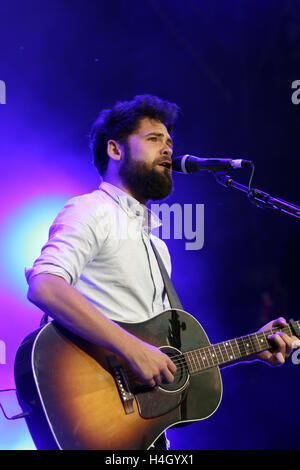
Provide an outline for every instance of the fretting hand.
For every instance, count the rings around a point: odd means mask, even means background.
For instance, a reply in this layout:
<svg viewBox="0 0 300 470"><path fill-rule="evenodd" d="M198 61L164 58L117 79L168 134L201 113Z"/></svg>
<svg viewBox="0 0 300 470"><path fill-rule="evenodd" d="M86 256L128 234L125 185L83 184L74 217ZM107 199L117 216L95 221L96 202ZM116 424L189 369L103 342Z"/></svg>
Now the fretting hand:
<svg viewBox="0 0 300 470"><path fill-rule="evenodd" d="M279 331L266 337L271 341L273 347L273 351L267 350L263 351L257 354L257 359L261 361L266 363L271 366L279 366L284 364L285 360L291 353L293 349L300 346L300 340L294 336L290 336L283 332ZM259 331L265 331L270 329L274 327L284 327L288 326L286 320L282 317L272 321L263 326Z"/></svg>

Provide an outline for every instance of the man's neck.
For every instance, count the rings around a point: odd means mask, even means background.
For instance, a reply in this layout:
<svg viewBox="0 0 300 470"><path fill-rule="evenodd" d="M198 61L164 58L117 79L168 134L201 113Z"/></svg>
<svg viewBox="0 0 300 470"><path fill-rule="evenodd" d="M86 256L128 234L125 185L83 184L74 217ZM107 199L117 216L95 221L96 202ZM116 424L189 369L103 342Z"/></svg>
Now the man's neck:
<svg viewBox="0 0 300 470"><path fill-rule="evenodd" d="M133 193L133 191L125 185L124 184L123 182L119 177L110 175L105 175L103 178L103 182L106 182L113 185L126 193L134 198L142 204L146 205L147 204L147 200Z"/></svg>

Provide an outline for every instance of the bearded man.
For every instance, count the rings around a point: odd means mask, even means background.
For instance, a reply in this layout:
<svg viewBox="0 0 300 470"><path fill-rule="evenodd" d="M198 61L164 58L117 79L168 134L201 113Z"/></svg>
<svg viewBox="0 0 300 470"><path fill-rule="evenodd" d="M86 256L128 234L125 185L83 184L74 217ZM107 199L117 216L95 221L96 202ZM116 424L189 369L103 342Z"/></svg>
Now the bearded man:
<svg viewBox="0 0 300 470"><path fill-rule="evenodd" d="M117 103L110 109L103 110L92 127L90 139L94 162L102 178L100 188L91 193L72 198L63 208L50 228L48 241L31 269L27 269L26 275L29 286L28 299L59 323L76 335L121 357L135 374L149 387L156 387L163 383L173 383L176 366L169 356L156 347L141 340L122 328L117 322L142 322L157 315L170 307L164 285L151 242L154 244L169 274L171 270L170 256L166 244L150 232L161 224L158 219L147 207L148 200L162 200L172 192L172 176L171 172L173 147L172 130L179 111L178 106L151 95L139 95L131 101ZM292 338L278 332L273 338L277 348L275 352L266 351L258 357L273 365L282 364L292 349ZM156 449L166 448L165 437L163 433L155 443ZM275 324L286 324L283 319L272 322Z"/></svg>

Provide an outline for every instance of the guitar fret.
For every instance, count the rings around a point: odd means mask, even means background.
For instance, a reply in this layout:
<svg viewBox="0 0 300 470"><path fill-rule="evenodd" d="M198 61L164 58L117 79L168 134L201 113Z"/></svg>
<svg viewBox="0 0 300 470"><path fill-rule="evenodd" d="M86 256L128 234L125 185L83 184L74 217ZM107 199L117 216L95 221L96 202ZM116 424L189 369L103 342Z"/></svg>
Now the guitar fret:
<svg viewBox="0 0 300 470"><path fill-rule="evenodd" d="M213 357L211 350L213 350L212 346L211 348L210 346L208 349L210 355L211 363L212 361L212 366L215 365L214 358L216 356Z"/></svg>
<svg viewBox="0 0 300 470"><path fill-rule="evenodd" d="M192 374L194 372L194 368L192 352L191 351L187 353L188 355L189 364L188 368L189 366L189 370Z"/></svg>
<svg viewBox="0 0 300 470"><path fill-rule="evenodd" d="M265 333L263 332L261 332L260 344L261 346L261 351L265 349L267 349L271 346L269 346L269 342L267 338ZM268 336L270 333L270 331L268 331Z"/></svg>
<svg viewBox="0 0 300 470"><path fill-rule="evenodd" d="M245 356L249 354L251 345L248 339L247 338L249 337L245 336L247 337L242 337L243 343L244 343L245 351Z"/></svg>
<svg viewBox="0 0 300 470"><path fill-rule="evenodd" d="M199 350L198 354L199 358L201 361L201 369L205 368L205 364L203 356L203 349Z"/></svg>
<svg viewBox="0 0 300 470"><path fill-rule="evenodd" d="M242 356L247 356L252 354L256 351L255 340L254 336L250 335L248 335L240 338L241 342L238 344L242 345L243 349L243 353Z"/></svg>
<svg viewBox="0 0 300 470"><path fill-rule="evenodd" d="M196 356L194 352L193 354L193 359L195 371L198 371L199 367L199 360L197 365L197 360L197 354Z"/></svg>
<svg viewBox="0 0 300 470"><path fill-rule="evenodd" d="M235 343L236 343L236 347L238 352L236 358L241 357L242 357L242 356L239 346L237 342L237 339L234 339Z"/></svg>
<svg viewBox="0 0 300 470"><path fill-rule="evenodd" d="M263 339L261 338L260 337L258 333L257 332L254 336L257 344L256 347L256 352L259 352L261 350L261 346L263 343Z"/></svg>
<svg viewBox="0 0 300 470"><path fill-rule="evenodd" d="M214 364L218 364L220 362L219 360L217 351L215 345L213 347L213 352L212 356L214 363Z"/></svg>
<svg viewBox="0 0 300 470"><path fill-rule="evenodd" d="M219 363L223 362L222 361L222 356L221 352L219 348L215 347L216 356L218 364ZM218 346L217 344L216 346Z"/></svg>
<svg viewBox="0 0 300 470"><path fill-rule="evenodd" d="M196 358L194 352L193 352L191 356L192 356L192 360L194 372L196 372L200 369L199 368L196 362Z"/></svg>
<svg viewBox="0 0 300 470"><path fill-rule="evenodd" d="M245 351L248 356L250 345L250 343L248 337L246 336L247 337L243 337L244 347L245 345Z"/></svg>
<svg viewBox="0 0 300 470"><path fill-rule="evenodd" d="M192 366L190 358L190 352L186 352L185 354L185 358L188 369L190 373L193 373Z"/></svg>
<svg viewBox="0 0 300 470"><path fill-rule="evenodd" d="M224 359L221 349L219 344L217 344L217 345L219 349L222 360L222 362L225 362Z"/></svg>
<svg viewBox="0 0 300 470"><path fill-rule="evenodd" d="M198 360L198 366L196 363L197 370L201 370L202 368L202 364L200 363L201 357L199 353L199 351L197 355L197 350L195 355L197 362Z"/></svg>
<svg viewBox="0 0 300 470"><path fill-rule="evenodd" d="M249 348L250 353L254 353L256 351L255 346L253 340L253 335L248 335L247 338L248 338Z"/></svg>
<svg viewBox="0 0 300 470"><path fill-rule="evenodd" d="M210 357L208 357L209 348L205 348L205 354L206 362L206 366L210 366Z"/></svg>
<svg viewBox="0 0 300 470"><path fill-rule="evenodd" d="M220 346L223 345L223 349L224 355L225 353L227 355L227 359L226 360L226 355L225 358L226 362L227 362L229 361L229 357L228 352L226 348L228 344L228 342L224 343L226 342L222 343L221 342Z"/></svg>
<svg viewBox="0 0 300 470"><path fill-rule="evenodd" d="M212 360L214 365L218 364L218 360L215 348L213 345L212 350L213 352L211 356L212 356Z"/></svg>
<svg viewBox="0 0 300 470"><path fill-rule="evenodd" d="M209 360L207 356L207 351L205 350L203 351L204 355L204 358L203 358L205 362L204 363L207 368L207 365L209 365Z"/></svg>
<svg viewBox="0 0 300 470"><path fill-rule="evenodd" d="M208 368L227 363L240 358L246 357L254 353L257 353L270 348L270 342L267 337L281 330L290 336L294 333L289 326L282 328L275 328L258 332L221 343L200 348L184 353L186 365L190 373L195 373ZM297 327L300 327L300 322L296 321Z"/></svg>
<svg viewBox="0 0 300 470"><path fill-rule="evenodd" d="M267 338L267 335L263 332L262 331L262 335L261 335L263 340L262 347L264 346L265 348L269 348L269 342Z"/></svg>
<svg viewBox="0 0 300 470"><path fill-rule="evenodd" d="M209 367L213 366L214 365L211 352L211 346L204 348L206 349L206 353L207 363ZM209 357L208 355L209 353Z"/></svg>
<svg viewBox="0 0 300 470"><path fill-rule="evenodd" d="M228 342L228 343L230 347L232 355L231 353L230 357L230 361L231 360L235 359L235 354L233 348L231 344L231 341Z"/></svg>
<svg viewBox="0 0 300 470"><path fill-rule="evenodd" d="M193 371L196 372L198 370L194 355L194 351L192 351L191 355L192 363Z"/></svg>
<svg viewBox="0 0 300 470"><path fill-rule="evenodd" d="M254 352L259 352L259 343L257 337L256 333L255 335L254 333L251 337L252 345L253 343Z"/></svg>
<svg viewBox="0 0 300 470"><path fill-rule="evenodd" d="M224 342L226 343L222 343L224 344L225 351L227 355L227 359L228 361L232 361L233 357L234 356L230 355L230 351L228 352L229 347L230 345L228 341ZM232 348L231 351L232 353Z"/></svg>
<svg viewBox="0 0 300 470"><path fill-rule="evenodd" d="M210 357L209 359L208 357L208 365L211 366L213 365L213 363L211 355L210 347L207 348L207 353L209 353ZM212 362L210 365L210 360Z"/></svg>
<svg viewBox="0 0 300 470"><path fill-rule="evenodd" d="M237 341L241 356L242 357L246 355L246 350L242 336L241 338L237 338L236 341Z"/></svg>
<svg viewBox="0 0 300 470"><path fill-rule="evenodd" d="M258 333L254 336L256 336L258 346L257 347L257 352L261 351L267 348L268 346L268 341L266 339L264 334Z"/></svg>

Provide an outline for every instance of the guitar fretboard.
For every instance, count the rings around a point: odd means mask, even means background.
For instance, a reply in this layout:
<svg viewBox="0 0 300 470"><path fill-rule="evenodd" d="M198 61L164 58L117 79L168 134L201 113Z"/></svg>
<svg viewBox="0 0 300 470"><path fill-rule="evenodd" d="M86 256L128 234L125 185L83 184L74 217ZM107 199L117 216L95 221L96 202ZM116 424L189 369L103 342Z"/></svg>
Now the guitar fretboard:
<svg viewBox="0 0 300 470"><path fill-rule="evenodd" d="M227 364L231 362L271 348L272 344L267 337L279 331L283 332L292 337L293 333L289 325L285 327L273 328L268 330L255 333L197 349L186 352L182 354L189 371L192 374L211 367ZM295 322L298 329L300 326L300 321Z"/></svg>

